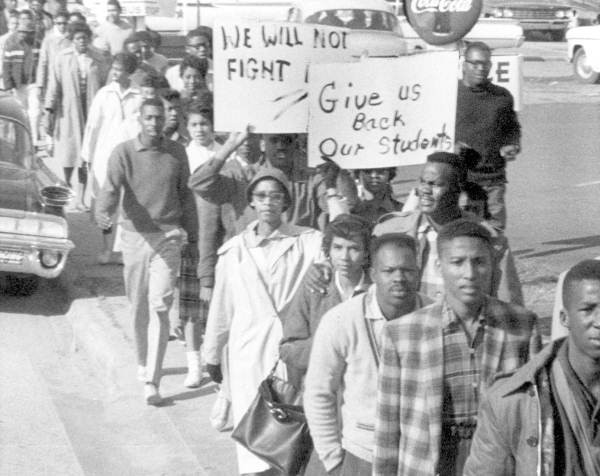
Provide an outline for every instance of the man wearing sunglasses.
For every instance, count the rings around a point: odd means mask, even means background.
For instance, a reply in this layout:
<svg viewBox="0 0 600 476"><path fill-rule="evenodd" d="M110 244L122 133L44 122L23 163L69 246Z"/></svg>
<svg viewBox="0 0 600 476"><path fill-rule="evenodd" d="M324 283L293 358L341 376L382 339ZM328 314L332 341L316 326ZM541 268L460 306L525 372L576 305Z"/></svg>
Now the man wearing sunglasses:
<svg viewBox="0 0 600 476"><path fill-rule="evenodd" d="M506 224L506 210L504 197L506 190L506 162L515 159L520 150L520 125L515 111L513 98L509 91L491 83L488 77L491 69L491 50L484 42L474 42L469 45L464 54L463 77L458 86L458 92L456 122L456 141L459 149L473 149L481 156L481 160L469 174L469 180L482 186L488 194L488 208L491 215L491 221L498 228L504 231Z"/></svg>

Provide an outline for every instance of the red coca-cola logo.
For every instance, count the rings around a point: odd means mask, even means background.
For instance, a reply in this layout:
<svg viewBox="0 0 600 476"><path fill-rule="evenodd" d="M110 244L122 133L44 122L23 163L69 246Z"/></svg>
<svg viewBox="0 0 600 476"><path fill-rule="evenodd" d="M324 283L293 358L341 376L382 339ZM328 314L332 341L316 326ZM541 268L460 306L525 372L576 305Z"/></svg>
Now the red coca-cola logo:
<svg viewBox="0 0 600 476"><path fill-rule="evenodd" d="M405 0L404 7L406 17L419 36L431 45L442 45L454 42L465 36L478 20L482 7L482 0Z"/></svg>

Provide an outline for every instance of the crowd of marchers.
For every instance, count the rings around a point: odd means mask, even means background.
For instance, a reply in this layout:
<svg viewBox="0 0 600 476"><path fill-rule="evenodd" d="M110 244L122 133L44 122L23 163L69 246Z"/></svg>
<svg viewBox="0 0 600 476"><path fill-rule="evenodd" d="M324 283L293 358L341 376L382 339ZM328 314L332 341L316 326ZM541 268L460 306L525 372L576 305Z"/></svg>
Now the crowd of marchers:
<svg viewBox="0 0 600 476"><path fill-rule="evenodd" d="M204 368L220 389L210 421L221 432L238 425L254 401L261 381L275 373L299 391L313 443L298 474L309 475L600 475L600 261L587 260L568 270L561 288L560 321L568 335L542 348L536 315L524 308L520 282L505 231L506 166L520 151L521 130L510 92L489 82L491 51L484 43L472 43L464 53L458 91L455 151L430 154L410 195L401 204L391 184L402 169L342 170L330 159L317 169L307 167L305 135L255 134L252 129L215 135L212 89L211 29L202 27L187 33L183 60L173 65L159 53L160 35L148 30L135 31L122 17L118 0L107 0L107 21L92 29L79 11L68 12L59 1L50 14L42 0L31 0L26 9L4 8L0 27L8 30L0 39L3 88L16 96L27 111L36 144L45 143L50 159L63 167L65 181L77 191L77 209L90 213L103 238L98 264L121 261L134 330L138 372L146 404L161 405L160 383L164 355L171 335L185 343L188 370L184 385L200 387ZM283 474L242 445L236 444L240 475ZM175 297L179 300L178 317L171 312Z"/></svg>

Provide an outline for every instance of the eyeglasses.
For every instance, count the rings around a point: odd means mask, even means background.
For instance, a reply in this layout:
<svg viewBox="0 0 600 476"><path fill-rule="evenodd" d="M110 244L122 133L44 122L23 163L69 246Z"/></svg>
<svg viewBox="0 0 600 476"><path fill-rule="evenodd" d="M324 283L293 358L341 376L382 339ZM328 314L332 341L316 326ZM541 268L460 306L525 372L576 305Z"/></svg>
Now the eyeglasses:
<svg viewBox="0 0 600 476"><path fill-rule="evenodd" d="M479 61L465 60L465 62L473 66L474 67L488 68L491 66L491 62L489 61Z"/></svg>
<svg viewBox="0 0 600 476"><path fill-rule="evenodd" d="M274 202L282 202L285 198L285 193L281 192L258 192L251 194L255 199L260 202L266 202L267 198Z"/></svg>

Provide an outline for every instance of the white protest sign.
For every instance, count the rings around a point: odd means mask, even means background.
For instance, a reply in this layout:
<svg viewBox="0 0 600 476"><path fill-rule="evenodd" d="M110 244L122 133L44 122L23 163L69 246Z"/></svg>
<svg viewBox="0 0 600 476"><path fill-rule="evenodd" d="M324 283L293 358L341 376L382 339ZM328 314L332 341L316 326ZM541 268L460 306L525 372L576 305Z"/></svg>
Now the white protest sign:
<svg viewBox="0 0 600 476"><path fill-rule="evenodd" d="M454 51L441 51L396 58L366 58L358 63L310 65L309 111L309 166L319 165L322 156L332 158L340 167L349 169L391 167L424 163L428 155L435 151L453 151L457 93L457 83L455 72L458 65L458 53Z"/></svg>
<svg viewBox="0 0 600 476"><path fill-rule="evenodd" d="M308 113L307 86L308 64L312 62L341 61L350 60L347 39L348 30L320 25L274 22L234 22L230 19L215 23L213 36L215 129L219 131L243 130L250 122L259 133L302 133L307 131Z"/></svg>
<svg viewBox="0 0 600 476"><path fill-rule="evenodd" d="M492 64L490 69L489 78L492 83L505 88L510 92L514 100L514 108L516 112L522 110L523 100L523 59L522 55L515 54L499 55L493 54L491 58ZM459 70L459 79L462 78L462 67Z"/></svg>
<svg viewBox="0 0 600 476"><path fill-rule="evenodd" d="M520 55L491 55L492 66L490 72L490 79L492 83L505 88L511 93L514 99L514 107L516 111L521 111L523 101L522 88L523 78L522 65L523 57Z"/></svg>

